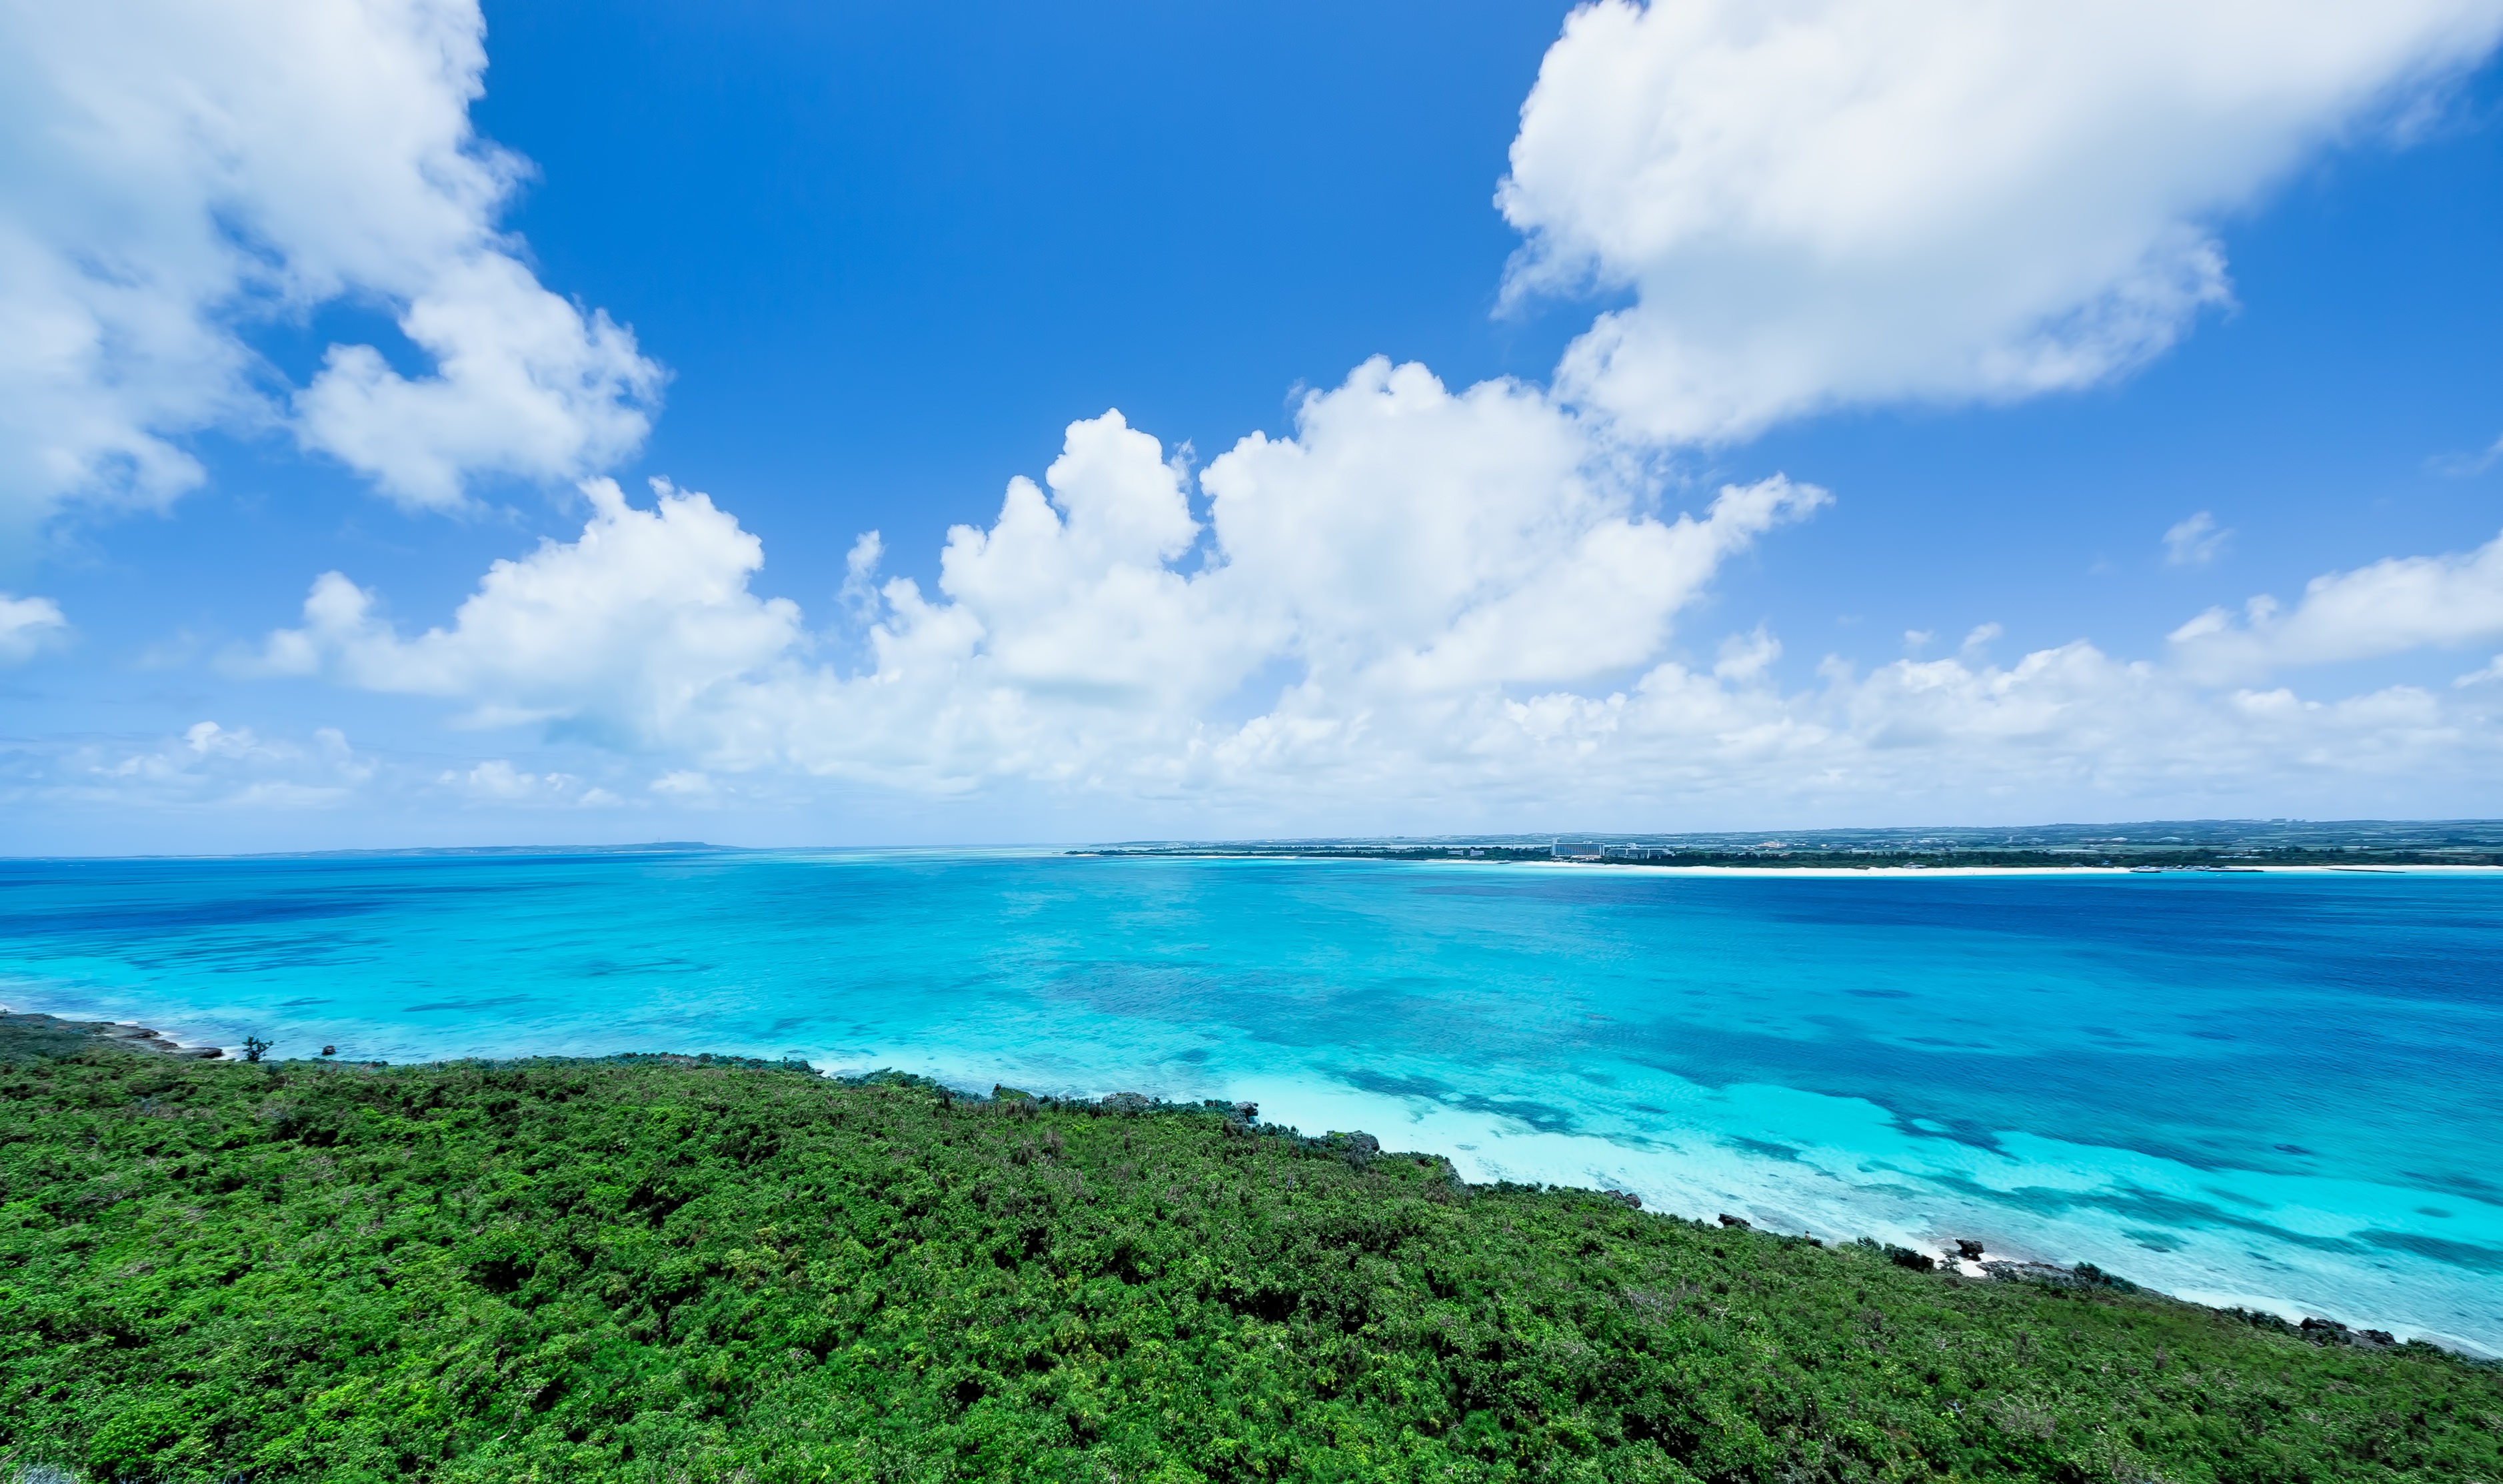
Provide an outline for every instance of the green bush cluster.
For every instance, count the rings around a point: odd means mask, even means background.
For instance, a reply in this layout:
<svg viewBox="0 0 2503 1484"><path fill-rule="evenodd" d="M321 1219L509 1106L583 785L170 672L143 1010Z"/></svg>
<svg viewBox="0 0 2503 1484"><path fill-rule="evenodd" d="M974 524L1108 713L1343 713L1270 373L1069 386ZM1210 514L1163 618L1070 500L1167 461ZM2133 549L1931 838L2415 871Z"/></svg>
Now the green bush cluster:
<svg viewBox="0 0 2503 1484"><path fill-rule="evenodd" d="M1836 1247L1637 1212L1595 1192L1461 1185L1442 1161L1262 1130L1232 1109L961 1096L908 1077L840 1082L737 1061L546 1062L386 1068L270 1062L246 1067L92 1051L0 1067L0 1467L99 1479L776 1480L2492 1480L2503 1477L2503 1377L2427 1347L2335 1347L2117 1286L2054 1288L1911 1271L1873 1247Z"/></svg>

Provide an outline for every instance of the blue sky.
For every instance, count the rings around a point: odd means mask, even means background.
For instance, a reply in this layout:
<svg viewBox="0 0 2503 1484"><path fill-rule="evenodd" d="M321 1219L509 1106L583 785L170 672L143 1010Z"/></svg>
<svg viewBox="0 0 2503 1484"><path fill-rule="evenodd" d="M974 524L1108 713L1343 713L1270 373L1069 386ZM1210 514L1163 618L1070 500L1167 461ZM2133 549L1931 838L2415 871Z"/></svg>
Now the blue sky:
<svg viewBox="0 0 2503 1484"><path fill-rule="evenodd" d="M291 0L231 0L214 44L186 45L154 5L119 0L88 25L16 18L0 310L75 337L0 346L0 850L89 852L700 837L758 843L863 843L1392 830L1627 829L2229 815L2494 815L2503 679L2474 680L2503 647L2503 109L2493 3L2297 7L2275 37L2238 37L2236 7L2083 6L2060 29L1979 0L1794 5L1774 37L1737 6L1602 7L1563 32L1570 7L504 6L376 0L344 31ZM990 531L1011 477L1035 479L1111 407L1042 525ZM1444 392L1382 376L1310 409L1373 355L1429 367ZM456 618L499 560L538 587ZM1569 370L1597 316L1625 330L1615 362ZM366 606L308 619L307 590L332 571ZM711 501L657 522L653 476ZM1836 71L1869 25L1905 51ZM986 533L948 577L940 555L956 525ZM847 558L874 529L879 561L846 590ZM338 347L370 347L370 373L328 375ZM575 486L606 475L632 504L601 508ZM197 465L152 485L141 448ZM210 101L172 118L168 83Z"/></svg>

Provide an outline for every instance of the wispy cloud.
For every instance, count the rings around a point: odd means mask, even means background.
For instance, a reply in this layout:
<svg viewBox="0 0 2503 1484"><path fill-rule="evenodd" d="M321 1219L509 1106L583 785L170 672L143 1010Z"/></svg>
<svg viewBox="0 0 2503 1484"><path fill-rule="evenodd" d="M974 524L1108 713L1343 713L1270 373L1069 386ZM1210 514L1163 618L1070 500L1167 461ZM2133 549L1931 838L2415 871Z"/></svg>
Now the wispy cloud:
<svg viewBox="0 0 2503 1484"><path fill-rule="evenodd" d="M136 744L106 740L82 740L45 748L18 744L0 752L0 805L15 807L46 804L154 809L326 809L344 806L376 782L377 760L357 751L336 728L319 728L306 740L267 737L250 726L230 726L205 719L173 735Z"/></svg>
<svg viewBox="0 0 2503 1484"><path fill-rule="evenodd" d="M535 774L517 767L507 759L492 759L463 769L444 770L436 776L432 792L444 793L467 801L497 806L532 805L600 808L622 805L622 796L561 770Z"/></svg>
<svg viewBox="0 0 2503 1484"><path fill-rule="evenodd" d="M2455 689L2503 681L2503 655L2498 655L2486 665L2476 670L2456 677L2453 683Z"/></svg>
<svg viewBox="0 0 2503 1484"><path fill-rule="evenodd" d="M54 600L45 597L16 597L0 592L0 664L19 663L64 641L71 631L67 620Z"/></svg>
<svg viewBox="0 0 2503 1484"><path fill-rule="evenodd" d="M2219 555L2235 533L2232 529L2219 526L2211 512L2200 511L2169 527L2162 538L2167 563L2176 566L2196 566L2209 564Z"/></svg>
<svg viewBox="0 0 2503 1484"><path fill-rule="evenodd" d="M2503 460L2503 438L2499 438L2483 452L2473 455L2446 455L2427 459L2427 467L2435 473L2451 478L2467 478L2483 474Z"/></svg>

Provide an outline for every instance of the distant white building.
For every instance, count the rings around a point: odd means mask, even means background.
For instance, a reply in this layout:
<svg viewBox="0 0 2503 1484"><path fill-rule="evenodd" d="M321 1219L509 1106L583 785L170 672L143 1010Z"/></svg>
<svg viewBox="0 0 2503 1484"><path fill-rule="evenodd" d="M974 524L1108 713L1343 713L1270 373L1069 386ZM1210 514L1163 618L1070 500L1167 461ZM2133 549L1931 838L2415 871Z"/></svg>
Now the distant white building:
<svg viewBox="0 0 2503 1484"><path fill-rule="evenodd" d="M1557 841L1551 848L1554 859L1596 860L1604 859L1608 849L1600 843L1571 842Z"/></svg>

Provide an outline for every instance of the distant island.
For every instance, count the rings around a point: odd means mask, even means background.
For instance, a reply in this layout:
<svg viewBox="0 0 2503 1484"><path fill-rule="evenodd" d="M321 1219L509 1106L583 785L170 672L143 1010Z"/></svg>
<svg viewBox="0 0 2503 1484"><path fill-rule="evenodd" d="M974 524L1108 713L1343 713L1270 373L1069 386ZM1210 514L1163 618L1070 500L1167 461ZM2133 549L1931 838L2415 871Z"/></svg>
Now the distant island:
<svg viewBox="0 0 2503 1484"><path fill-rule="evenodd" d="M2161 821L2115 825L2056 825L2015 827L1822 829L1735 833L1511 835L1118 843L1073 850L1070 854L1108 857L1271 857L1315 859L1560 860L1642 866L1826 869L1937 868L2225 869L2278 866L2503 866L2503 821Z"/></svg>

